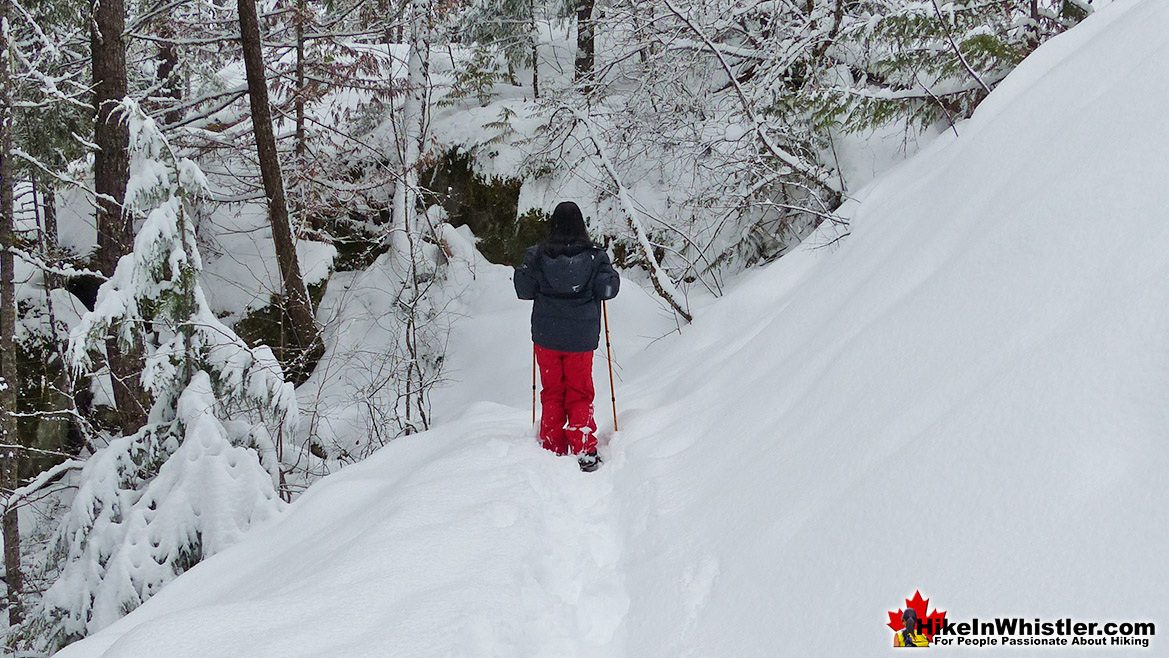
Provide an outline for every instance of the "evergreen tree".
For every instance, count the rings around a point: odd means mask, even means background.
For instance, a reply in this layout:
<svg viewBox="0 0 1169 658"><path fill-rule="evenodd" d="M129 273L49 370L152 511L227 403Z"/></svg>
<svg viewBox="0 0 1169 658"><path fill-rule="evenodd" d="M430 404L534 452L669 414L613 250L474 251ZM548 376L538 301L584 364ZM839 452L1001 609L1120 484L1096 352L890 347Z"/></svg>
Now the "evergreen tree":
<svg viewBox="0 0 1169 658"><path fill-rule="evenodd" d="M206 181L192 161L176 157L155 123L128 99L118 108L127 124L132 156L125 206L143 221L132 252L120 260L112 277L101 288L96 306L74 330L70 356L77 367L88 367L111 327L117 327L117 346L135 342L147 347L141 382L153 400L148 421L138 432L112 440L90 457L78 476L76 496L54 537L49 567L59 574L22 632L31 645L52 650L102 628L132 610L192 565L234 543L250 525L271 517L281 506L275 486L280 474L269 426L286 433L296 424L295 395L268 347L250 348L210 312L198 281L201 265L191 217Z"/></svg>
<svg viewBox="0 0 1169 658"><path fill-rule="evenodd" d="M509 80L514 84L518 84L514 74L516 67L529 66L532 70L533 95L539 96L539 81L536 26L543 3L535 0L477 0L461 14L456 28L461 39L476 46L476 53L463 68L455 70L457 92L473 89L482 103L488 101L490 88L500 77L493 64L492 55L499 53L506 60Z"/></svg>
<svg viewBox="0 0 1169 658"><path fill-rule="evenodd" d="M840 64L810 88L806 98L821 125L838 124L846 130L861 130L903 119L924 127L942 120L951 125L970 116L979 103L1038 45L1079 22L1093 11L1089 0L930 0L906 3L887 0L866 0L852 5L848 22L832 55Z"/></svg>

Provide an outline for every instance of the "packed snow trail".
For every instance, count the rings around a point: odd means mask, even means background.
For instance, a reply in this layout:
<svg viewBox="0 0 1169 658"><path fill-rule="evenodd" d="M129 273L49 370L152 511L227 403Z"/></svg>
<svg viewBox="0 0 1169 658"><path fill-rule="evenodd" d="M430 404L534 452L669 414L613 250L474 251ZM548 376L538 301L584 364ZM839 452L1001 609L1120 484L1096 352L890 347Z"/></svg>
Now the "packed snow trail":
<svg viewBox="0 0 1169 658"><path fill-rule="evenodd" d="M257 531L250 541L195 568L121 624L137 626L119 637L120 625L57 655L164 656L168 658L342 656L511 656L598 658L623 655L622 619L630 603L617 567L622 549L611 502L613 483L606 469L582 475L573 459L556 457L537 447L523 413L485 403L443 429L398 440L393 451L384 451L309 490L279 524ZM437 572L419 568L420 563L438 567Z"/></svg>
<svg viewBox="0 0 1169 658"><path fill-rule="evenodd" d="M726 297L699 312L682 336L655 342L633 284L622 286L619 332L645 337L645 350L619 345L626 381L619 391L622 430L606 447L607 465L591 475L540 450L530 433L526 394L531 349L521 332L528 306L510 299L506 268L483 268L450 353L465 382L447 392L447 401L491 400L425 434L407 437L313 486L282 519L185 574L127 618L62 653L63 658L165 656L607 656L611 658L769 658L775 656L870 656L893 647L887 616L918 590L953 620L1005 617L1168 623L1169 508L1169 224L1165 220L1164 182L1169 179L1169 87L1153 85L1169 68L1169 4L1161 0L1118 0L1036 51L985 102L974 117L857 196L850 237L835 250L809 246L741 278ZM1124 655L1123 648L1076 648L1077 656ZM1147 655L1165 654L1167 639L1153 635Z"/></svg>

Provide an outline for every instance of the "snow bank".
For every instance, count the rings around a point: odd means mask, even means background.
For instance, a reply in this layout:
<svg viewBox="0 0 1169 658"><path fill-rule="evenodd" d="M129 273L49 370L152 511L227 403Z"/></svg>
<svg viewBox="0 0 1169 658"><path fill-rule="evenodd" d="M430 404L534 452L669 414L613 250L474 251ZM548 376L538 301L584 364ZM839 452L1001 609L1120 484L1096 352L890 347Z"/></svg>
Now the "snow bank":
<svg viewBox="0 0 1169 658"><path fill-rule="evenodd" d="M628 656L766 656L800 638L801 655L866 655L893 640L883 622L918 589L957 618L1004 616L1165 620L1169 508L1165 506L1169 380L1169 227L1164 220L1163 180L1169 175L1169 126L1162 120L1169 92L1146 85L1169 67L1169 6L1148 1L1119 3L1035 53L949 143L937 145L881 181L855 210L852 237L830 256L805 252L753 277L673 348L692 355L684 381L661 392L646 386L643 416L628 418L624 458L641 476L623 478L617 497L630 503L628 555L627 587L633 592L660 591L649 604L632 606ZM811 268L795 287L784 281Z"/></svg>
<svg viewBox="0 0 1169 658"><path fill-rule="evenodd" d="M893 643L886 617L917 589L956 619L999 616L1166 621L1169 520L1164 472L1169 465L1169 231L1161 192L1169 172L1169 90L1148 84L1169 69L1169 6L1158 0L1118 2L1036 51L966 124L869 188L854 213L853 235L837 250L808 248L748 275L678 339L662 341L628 361L621 430L603 449L608 465L590 476L535 447L523 402L481 405L435 431L402 439L310 489L279 522L193 569L127 618L60 656L469 656L746 657L783 655L868 656ZM480 338L478 350L524 355L524 336L508 320ZM516 372L466 368L472 387L514 388Z"/></svg>

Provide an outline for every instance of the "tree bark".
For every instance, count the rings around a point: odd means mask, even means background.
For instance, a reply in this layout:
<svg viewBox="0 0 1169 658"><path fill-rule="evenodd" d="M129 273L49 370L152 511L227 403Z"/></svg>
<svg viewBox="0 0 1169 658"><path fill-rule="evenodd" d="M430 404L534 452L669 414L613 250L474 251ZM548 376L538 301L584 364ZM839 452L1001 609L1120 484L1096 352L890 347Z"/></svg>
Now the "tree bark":
<svg viewBox="0 0 1169 658"><path fill-rule="evenodd" d="M56 255L59 251L60 242L57 217L55 203L56 205L55 183L51 180L42 180L39 191L41 195L43 214L44 229L47 247L50 253Z"/></svg>
<svg viewBox="0 0 1169 658"><path fill-rule="evenodd" d="M529 4L529 8L531 16L531 58L532 76L533 98L537 100L540 96L539 77L539 59L538 55L539 37L537 17L535 0L530 0Z"/></svg>
<svg viewBox="0 0 1169 658"><path fill-rule="evenodd" d="M307 14L307 7L306 0L298 0L295 25L296 33L296 82L297 88L295 100L296 132L295 152L300 165L306 152L305 101L306 86L305 75L305 43L304 24Z"/></svg>
<svg viewBox="0 0 1169 658"><path fill-rule="evenodd" d="M594 0L576 0L577 26L577 49L575 61L575 81L582 84L586 90L590 89L593 81L595 30L593 20Z"/></svg>
<svg viewBox="0 0 1169 658"><path fill-rule="evenodd" d="M401 128L397 136L402 170L402 175L395 187L391 233L391 244L399 258L408 259L409 274L404 282L402 301L407 315L405 337L407 356L406 376L399 393L399 402L404 408L404 430L408 435L427 428L428 389L420 363L421 343L418 305L423 293L420 283L419 262L421 255L418 243L422 234L417 215L417 203L419 187L419 170L426 141L429 118L429 95L431 84L429 69L433 19L433 0L411 0L409 7L409 45L405 97L403 101Z"/></svg>
<svg viewBox="0 0 1169 658"><path fill-rule="evenodd" d="M429 78L429 0L410 0L409 14L410 38L407 62L407 74L405 95L402 108L402 127L398 136L398 147L403 176L396 182L393 203L393 225L394 235L392 243L396 249L407 250L409 245L403 238L404 232L412 230L416 208L419 180L419 165L427 121L427 102Z"/></svg>
<svg viewBox="0 0 1169 658"><path fill-rule="evenodd" d="M0 448L0 488L8 495L19 486L18 471L20 452L16 447L19 442L16 425L16 402L19 380L16 372L14 343L16 312L14 277L14 256L11 248L15 246L14 217L14 184L12 161L13 140L12 91L8 24L9 2L0 1L0 106L0 248L0 329L0 375L5 382L0 394L0 442L6 447ZM2 523L9 620L13 627L21 621L22 574L20 564L20 540L17 511L4 506Z"/></svg>
<svg viewBox="0 0 1169 658"><path fill-rule="evenodd" d="M241 37L256 145L282 283L284 300L290 321L293 346L293 359L289 360L291 380L295 383L303 383L324 350L297 257L273 129L255 0L238 0Z"/></svg>
<svg viewBox="0 0 1169 658"><path fill-rule="evenodd" d="M131 251L133 244L133 223L123 212L122 206L129 176L128 127L124 118L117 115L116 107L127 94L126 52L123 34L125 27L125 13L124 0L97 0L94 6L94 18L91 24L92 74L94 83L95 141L98 149L95 155L94 176L97 196L98 267L107 277L112 275L120 257Z"/></svg>
<svg viewBox="0 0 1169 658"><path fill-rule="evenodd" d="M813 51L813 60L818 60L824 57L828 50L833 44L839 34L843 20L844 14L843 0L835 0L835 4L832 13L832 26L824 37L819 40ZM809 15L813 8L809 2ZM814 28L814 18L813 20L813 30Z"/></svg>
<svg viewBox="0 0 1169 658"><path fill-rule="evenodd" d="M297 0L297 10L295 22L296 50L296 92L294 102L295 122L295 174L293 180L293 215L300 218L302 225L306 225L306 196L304 187L308 177L305 170L307 149L306 140L306 100L305 23L308 15L307 0Z"/></svg>
<svg viewBox="0 0 1169 658"><path fill-rule="evenodd" d="M92 66L95 117L94 142L97 146L94 165L94 183L96 195L97 267L107 277L113 274L119 259L132 250L134 236L133 219L122 210L129 174L129 135L127 123L115 110L127 93L126 52L123 33L125 28L125 0L96 0L91 26ZM140 345L124 350L115 338L106 341L107 355L115 402L122 431L127 435L135 433L146 421L148 402L139 379L144 364Z"/></svg>
<svg viewBox="0 0 1169 658"><path fill-rule="evenodd" d="M179 80L175 73L178 66L178 50L175 44L167 42L161 44L158 55L159 61L157 72L157 77L159 81L164 83L165 95L173 100L173 107L177 108L182 99L183 90ZM169 125L179 123L183 117L182 111L177 109L170 109L164 114L164 123ZM168 27L166 37L170 36Z"/></svg>
<svg viewBox="0 0 1169 658"><path fill-rule="evenodd" d="M55 263L59 253L59 239L55 206L55 197L54 182L46 176L42 177L34 173L30 178L33 191L33 203L40 235L39 241L41 256L46 262ZM46 269L42 273L46 290L56 289L63 286L64 280L60 274Z"/></svg>

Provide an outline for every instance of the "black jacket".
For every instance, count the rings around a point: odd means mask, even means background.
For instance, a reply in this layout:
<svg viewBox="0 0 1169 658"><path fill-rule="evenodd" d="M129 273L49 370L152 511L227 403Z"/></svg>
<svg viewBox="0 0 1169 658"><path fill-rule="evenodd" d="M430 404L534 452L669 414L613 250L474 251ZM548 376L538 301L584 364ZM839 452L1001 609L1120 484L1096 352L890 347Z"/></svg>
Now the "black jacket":
<svg viewBox="0 0 1169 658"><path fill-rule="evenodd" d="M537 244L525 252L523 265L516 269L513 282L519 299L534 300L531 322L533 342L547 349L568 352L590 352L598 348L601 316L601 301L614 298L619 291L619 276L613 268L606 252L597 248L589 247L577 252L553 257L541 250Z"/></svg>

